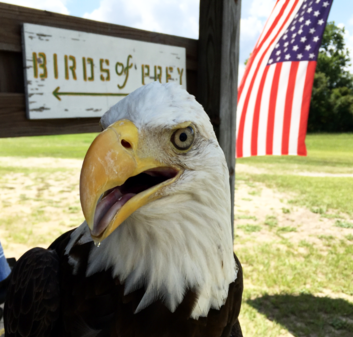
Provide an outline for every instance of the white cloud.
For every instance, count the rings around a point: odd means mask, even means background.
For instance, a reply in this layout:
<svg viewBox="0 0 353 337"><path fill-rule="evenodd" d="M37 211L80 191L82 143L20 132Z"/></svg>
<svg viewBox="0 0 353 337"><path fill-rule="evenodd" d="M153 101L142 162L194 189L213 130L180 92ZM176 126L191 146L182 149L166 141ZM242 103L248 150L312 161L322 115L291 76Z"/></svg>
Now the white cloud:
<svg viewBox="0 0 353 337"><path fill-rule="evenodd" d="M0 0L3 2L11 4L16 5L34 8L42 10L44 10L56 12L63 14L69 14L69 12L66 6L66 0Z"/></svg>
<svg viewBox="0 0 353 337"><path fill-rule="evenodd" d="M240 50L240 72L244 62L249 56L255 46L256 43L273 8L276 0L253 0L251 1L243 2L242 16L241 21Z"/></svg>
<svg viewBox="0 0 353 337"><path fill-rule="evenodd" d="M274 0L253 0L251 4L250 10L250 14L255 17L259 18L263 18L267 19L269 16L271 12L274 7L276 1Z"/></svg>
<svg viewBox="0 0 353 337"><path fill-rule="evenodd" d="M264 26L264 22L262 21L258 18L254 16L250 16L241 20L241 40L249 40L249 39L253 40L257 40L260 35L262 30Z"/></svg>
<svg viewBox="0 0 353 337"><path fill-rule="evenodd" d="M245 68L246 68L245 64L241 63L239 64L238 73L238 85L240 85L242 78L245 72Z"/></svg>
<svg viewBox="0 0 353 337"><path fill-rule="evenodd" d="M340 28L344 28L345 29L344 40L346 48L349 50L351 60L351 64L347 69L349 72L353 74L353 35L349 32L353 30L349 28L343 23L339 23L336 25ZM352 22L348 22L348 26L352 26L353 24L353 19L352 17Z"/></svg>
<svg viewBox="0 0 353 337"><path fill-rule="evenodd" d="M199 6L199 0L167 0L163 1L159 0L131 0L127 1L121 0L100 0L100 7L89 13L85 13L84 17L90 19L118 24L146 30L198 39Z"/></svg>
<svg viewBox="0 0 353 337"><path fill-rule="evenodd" d="M342 25L340 26L345 28L345 39L346 47L348 48L350 55L351 60L352 60L353 60L353 36L347 28ZM348 68L349 72L353 74L353 62L351 61L351 65Z"/></svg>

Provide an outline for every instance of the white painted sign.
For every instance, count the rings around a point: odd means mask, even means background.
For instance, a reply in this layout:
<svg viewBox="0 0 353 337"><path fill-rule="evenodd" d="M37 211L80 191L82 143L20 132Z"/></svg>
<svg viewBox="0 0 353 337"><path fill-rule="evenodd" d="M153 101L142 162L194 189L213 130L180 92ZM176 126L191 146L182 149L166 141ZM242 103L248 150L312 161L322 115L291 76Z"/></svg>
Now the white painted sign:
<svg viewBox="0 0 353 337"><path fill-rule="evenodd" d="M140 86L156 81L163 83L174 81L186 88L186 52L184 48L163 45L82 32L30 24L23 24L23 33L26 97L27 101L27 117L31 119L47 119L93 117L100 117L113 105Z"/></svg>

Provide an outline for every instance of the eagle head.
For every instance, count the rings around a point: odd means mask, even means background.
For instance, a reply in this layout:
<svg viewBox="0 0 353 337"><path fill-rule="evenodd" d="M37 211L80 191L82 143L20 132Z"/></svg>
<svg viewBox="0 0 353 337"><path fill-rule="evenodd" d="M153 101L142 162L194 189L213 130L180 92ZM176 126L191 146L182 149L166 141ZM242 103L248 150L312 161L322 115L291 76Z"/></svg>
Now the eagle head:
<svg viewBox="0 0 353 337"><path fill-rule="evenodd" d="M129 293L142 286L147 290L136 311L142 310L157 298L162 299L170 310L174 311L183 298L187 289L194 289L199 296L191 317L206 316L210 308L218 308L223 305L228 294L228 285L236 279L237 271L233 255L233 241L231 236L229 175L224 154L219 145L208 116L199 103L180 86L172 84L162 84L155 82L138 89L112 107L101 119L102 131L90 146L83 163L80 180L80 196L82 208L88 227L86 233L101 247L93 249L90 255L89 274L112 267L114 273L125 285L125 293Z"/></svg>

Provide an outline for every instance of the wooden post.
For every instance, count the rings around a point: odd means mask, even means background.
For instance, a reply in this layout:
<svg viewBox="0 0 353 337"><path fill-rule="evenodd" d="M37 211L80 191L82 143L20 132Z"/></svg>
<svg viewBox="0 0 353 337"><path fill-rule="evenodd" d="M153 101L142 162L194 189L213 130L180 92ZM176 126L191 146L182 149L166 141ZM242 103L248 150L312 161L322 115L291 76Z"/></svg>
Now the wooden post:
<svg viewBox="0 0 353 337"><path fill-rule="evenodd" d="M198 83L197 99L203 106L210 117L220 144L225 154L230 174L231 202L232 214L231 212L232 233L234 238L234 230L233 226L234 218L235 161L235 144L238 73L241 0L200 0L200 19L198 53Z"/></svg>

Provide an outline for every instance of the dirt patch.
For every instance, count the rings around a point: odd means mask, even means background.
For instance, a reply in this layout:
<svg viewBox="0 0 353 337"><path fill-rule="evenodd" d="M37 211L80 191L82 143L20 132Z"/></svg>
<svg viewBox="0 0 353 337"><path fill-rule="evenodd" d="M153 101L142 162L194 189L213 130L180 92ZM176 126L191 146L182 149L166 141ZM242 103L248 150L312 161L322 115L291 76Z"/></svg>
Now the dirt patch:
<svg viewBox="0 0 353 337"><path fill-rule="evenodd" d="M79 177L82 161L71 159L45 158L18 158L0 157L0 167L33 168L33 172L25 173L9 173L0 177L0 212L1 216L0 233L0 238L7 256L19 258L24 252L35 246L46 247L61 234L81 224L83 220L79 199ZM235 212L235 234L241 237L246 236L262 242L269 242L283 238L296 242L303 240L316 243L321 245L332 238L342 238L346 235L353 234L353 230L335 227L335 219L327 219L304 208L291 205L287 203L293 196L270 189L261 184L238 180L236 193ZM261 170L238 164L238 169L242 170L246 169L248 173L260 172ZM53 168L64 169L53 172ZM39 168L44 170L35 172Z"/></svg>
<svg viewBox="0 0 353 337"><path fill-rule="evenodd" d="M335 178L333 177L341 178L346 177L353 178L353 174L349 173L331 173L321 172L295 171L291 171L290 174L287 172L276 171L275 174L278 175L295 175L309 177L328 177ZM250 165L242 164L237 163L236 168L237 173L258 174L274 174L274 172L270 170L263 168L255 167Z"/></svg>
<svg viewBox="0 0 353 337"><path fill-rule="evenodd" d="M242 237L246 236L261 242L269 242L283 238L290 239L294 244L304 240L321 246L325 240L336 239L343 239L346 235L353 234L353 229L340 228L335 226L336 218L331 219L325 218L320 214L316 214L306 208L291 205L287 202L292 199L293 195L279 192L268 188L262 184L244 181L238 181L235 196L235 235ZM349 218L344 213L336 216L347 220Z"/></svg>
<svg viewBox="0 0 353 337"><path fill-rule="evenodd" d="M27 160L17 158L11 162L6 158L0 158L0 166L26 167L26 173L9 173L0 177L0 212L1 216L0 233L0 238L7 257L14 257L18 258L29 249L36 246L46 247L56 238L63 233L81 224L83 220L79 199L79 175L82 162L77 160L65 160L46 158L28 158L28 165L25 165ZM39 172L27 170L32 167L45 169L51 168L48 172L44 170ZM65 168L66 169L53 172L52 168Z"/></svg>
<svg viewBox="0 0 353 337"><path fill-rule="evenodd" d="M55 168L80 169L82 165L82 160L72 159L51 158L45 157L41 158L33 157L26 158L16 157L0 157L0 166L5 167L23 167L28 168L32 167L37 168Z"/></svg>

